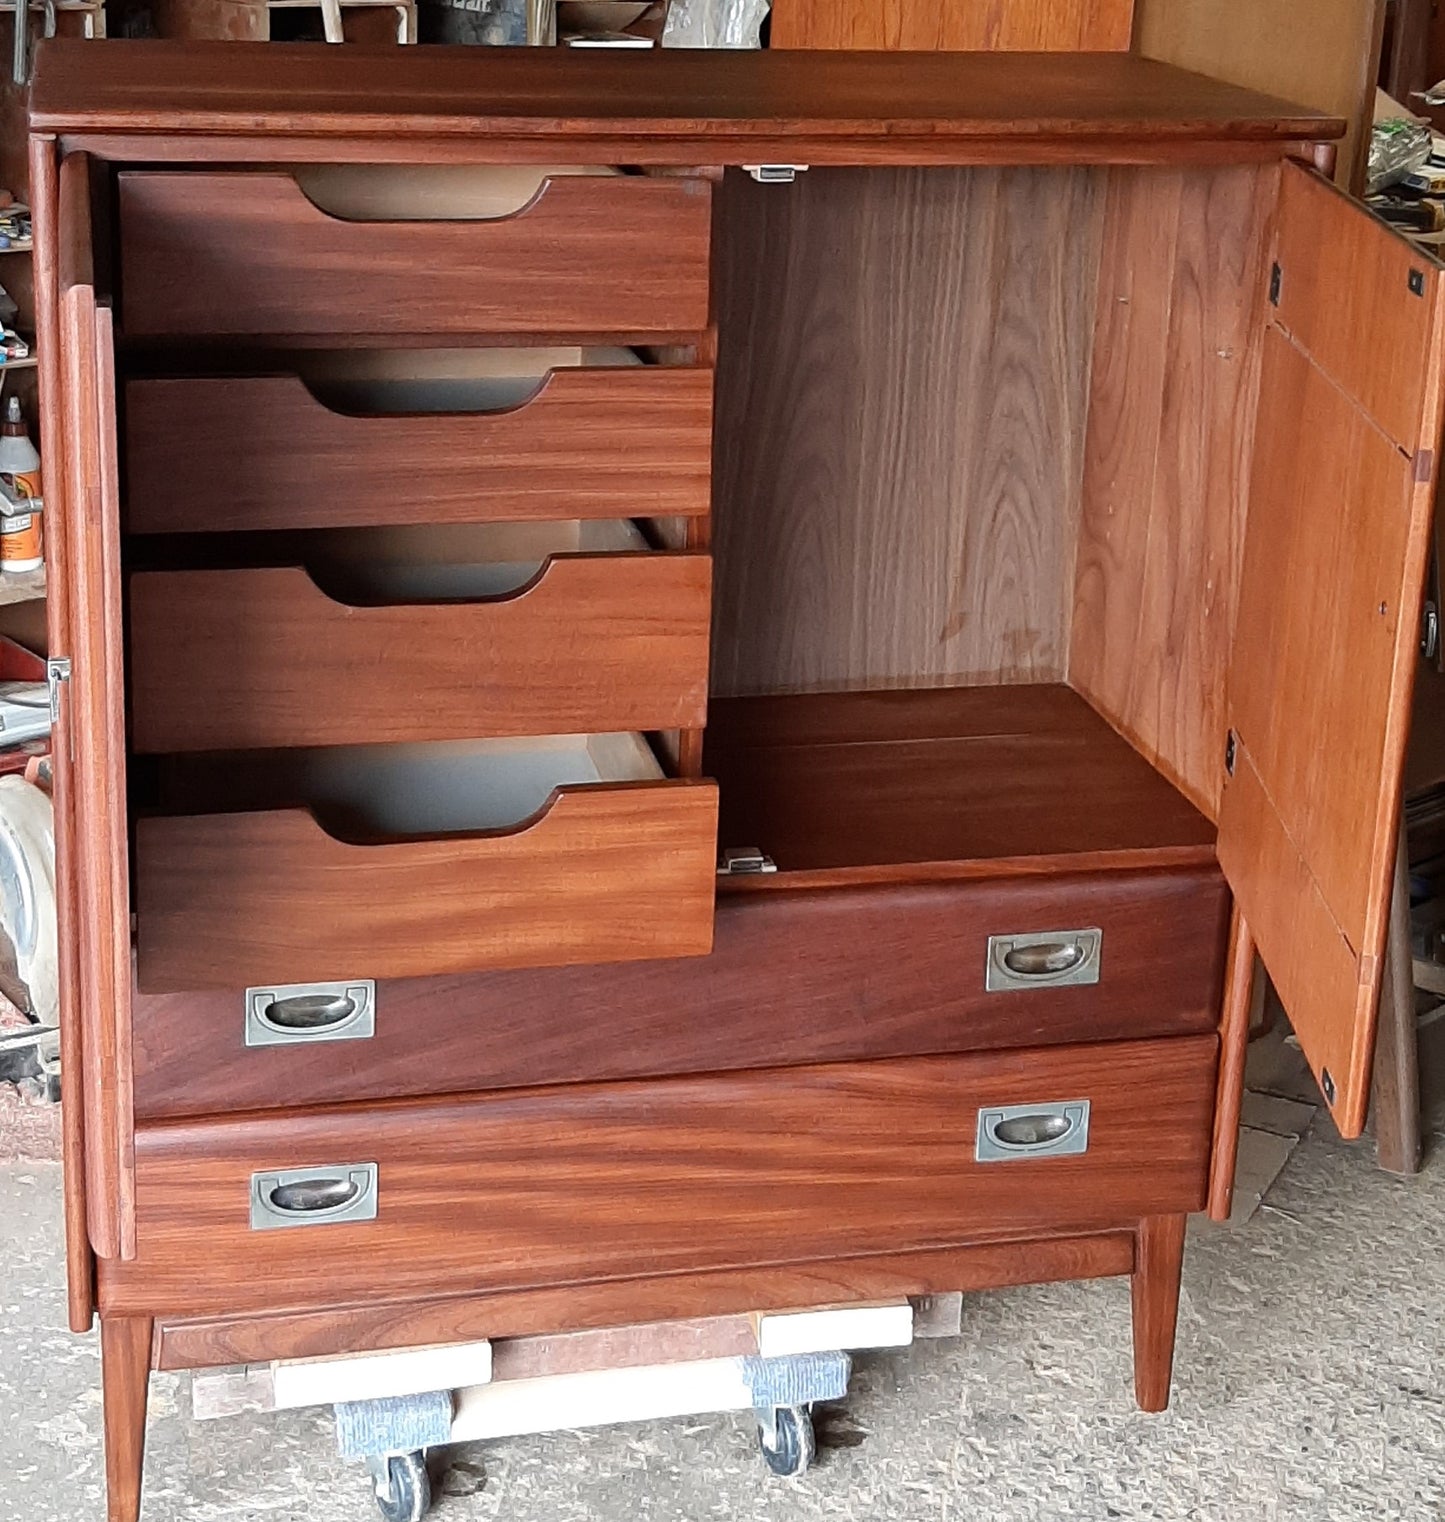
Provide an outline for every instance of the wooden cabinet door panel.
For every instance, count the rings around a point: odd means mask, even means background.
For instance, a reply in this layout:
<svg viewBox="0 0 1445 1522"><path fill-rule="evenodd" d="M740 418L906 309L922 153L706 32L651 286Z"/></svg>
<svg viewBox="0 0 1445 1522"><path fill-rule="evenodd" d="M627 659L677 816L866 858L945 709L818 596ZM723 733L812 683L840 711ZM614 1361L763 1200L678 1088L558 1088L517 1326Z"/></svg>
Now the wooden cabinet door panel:
<svg viewBox="0 0 1445 1522"><path fill-rule="evenodd" d="M1283 173L1269 324L1265 339L1242 583L1228 697L1233 767L1223 800L1219 844L1221 863L1343 1135L1358 1135L1364 1124L1421 592L1428 551L1441 403L1441 269L1321 179L1292 164Z"/></svg>
<svg viewBox="0 0 1445 1522"><path fill-rule="evenodd" d="M53 569L64 584L69 612L72 667L57 806L66 818L65 859L58 862L61 901L72 898L77 912L78 978L64 998L78 1001L84 1048L81 1084L84 1105L87 1212L91 1245L99 1256L134 1256L133 1121L131 1092L129 899L127 865L122 633L113 313L92 257L91 166L84 155L70 155L61 163L58 289L64 410L68 439L62 510L65 516L64 560Z"/></svg>

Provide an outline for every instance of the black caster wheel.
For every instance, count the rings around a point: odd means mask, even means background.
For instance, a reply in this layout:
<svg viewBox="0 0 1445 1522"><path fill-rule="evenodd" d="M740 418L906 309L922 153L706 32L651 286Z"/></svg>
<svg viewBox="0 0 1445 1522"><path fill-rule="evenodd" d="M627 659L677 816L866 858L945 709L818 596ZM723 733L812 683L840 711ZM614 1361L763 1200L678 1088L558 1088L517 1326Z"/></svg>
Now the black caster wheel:
<svg viewBox="0 0 1445 1522"><path fill-rule="evenodd" d="M780 1407L773 1410L771 1424L764 1418L759 1424L759 1447L765 1462L773 1474L783 1477L799 1477L808 1470L816 1454L815 1434L810 1411L805 1407Z"/></svg>
<svg viewBox="0 0 1445 1522"><path fill-rule="evenodd" d="M392 1455L375 1463L373 1467L374 1491L377 1507L384 1522L420 1522L431 1506L431 1486L424 1455L420 1450L408 1453Z"/></svg>

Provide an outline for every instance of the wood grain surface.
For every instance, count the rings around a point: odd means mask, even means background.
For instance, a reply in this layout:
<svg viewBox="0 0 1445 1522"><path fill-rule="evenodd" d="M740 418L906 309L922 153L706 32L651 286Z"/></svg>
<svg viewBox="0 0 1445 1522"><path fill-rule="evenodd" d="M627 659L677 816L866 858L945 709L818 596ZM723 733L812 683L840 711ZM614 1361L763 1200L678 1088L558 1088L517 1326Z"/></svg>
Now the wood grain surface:
<svg viewBox="0 0 1445 1522"><path fill-rule="evenodd" d="M718 582L713 683L724 695L946 678L959 683L1056 680L1064 670L1099 218L1099 176L1083 171L815 171L783 191L729 175L719 198L715 552Z"/></svg>
<svg viewBox="0 0 1445 1522"><path fill-rule="evenodd" d="M311 203L291 175L275 173L178 173L126 170L118 176L123 329L129 336L322 335L355 342L358 334L694 333L707 326L710 183L705 177L563 176L548 180L532 203L515 215L488 221L352 222L329 216Z"/></svg>
<svg viewBox="0 0 1445 1522"><path fill-rule="evenodd" d="M89 236L90 169L84 157L70 156L61 165L62 244L70 247L60 294L64 407L72 445L65 458L67 478L63 492L73 536L67 541L72 673L67 695L71 720L73 798L80 946L88 1223L91 1244L96 1254L128 1256L134 1250L130 1019L130 887L127 873L124 696L113 328L110 306L97 297L94 272L83 250Z"/></svg>
<svg viewBox="0 0 1445 1522"><path fill-rule="evenodd" d="M151 1364L153 1324L150 1318L142 1316L101 1317L100 1334L107 1515L108 1522L138 1522L141 1508L142 1474L146 1431L148 1380Z"/></svg>
<svg viewBox="0 0 1445 1522"><path fill-rule="evenodd" d="M887 49L1053 51L1074 52L1127 51L1130 46L1134 0L1037 0L1001 5L989 0L865 0L776 0L772 7L771 48L882 50Z"/></svg>
<svg viewBox="0 0 1445 1522"><path fill-rule="evenodd" d="M1209 1213L1212 1220L1227 1223L1231 1213L1238 1150L1250 1024L1256 978L1262 979L1251 929L1236 905L1230 915L1230 930L1225 966L1225 984L1219 1024L1220 1048L1209 1187Z"/></svg>
<svg viewBox="0 0 1445 1522"><path fill-rule="evenodd" d="M814 1258L1072 1231L1196 1208L1203 1197L1217 1043L1213 1035L1089 1047L913 1059L525 1092L494 1098L300 1112L238 1121L152 1124L137 1131L140 1251L135 1273L105 1278L103 1304L120 1311L155 1306L174 1316L329 1306L384 1296L522 1288L651 1274L803 1262ZM258 1170L362 1162L379 1164L379 1214L373 1222L253 1232L249 1226L250 1178ZM1085 1099L1093 1104L1087 1154L981 1164L973 1160L978 1107ZM198 1273L196 1241L206 1241L209 1270Z"/></svg>
<svg viewBox="0 0 1445 1522"><path fill-rule="evenodd" d="M1342 121L1127 53L1045 54L657 50L623 57L605 50L416 51L360 46L324 52L307 45L125 41L98 50L60 40L39 46L31 98L31 129L76 134L154 134L156 147L130 149L131 158L214 151L233 160L263 155L270 135L283 139L288 158L334 161L342 138L364 138L361 157L438 157L454 144L473 162L591 162L709 164L767 163L970 162L1002 152L1017 161L1141 162L1225 151L1241 155L1340 135Z"/></svg>
<svg viewBox="0 0 1445 1522"><path fill-rule="evenodd" d="M1280 322L1267 330L1244 573L1230 686L1230 720L1244 764L1225 793L1220 835L1221 860L1310 1064L1322 1082L1343 1135L1356 1136L1364 1125L1381 958L1387 926L1405 744L1440 445L1442 337L1441 272L1368 214L1302 169L1286 165L1279 240ZM1337 287L1346 270L1369 270L1378 280L1366 306ZM1423 351L1428 360L1413 377L1413 415L1398 354ZM1346 329L1342 313L1369 324Z"/></svg>
<svg viewBox="0 0 1445 1522"><path fill-rule="evenodd" d="M1182 1213L1149 1217L1140 1222L1136 1240L1136 1258L1131 1285L1135 1394L1139 1409L1149 1413L1168 1409L1187 1218Z"/></svg>
<svg viewBox="0 0 1445 1522"><path fill-rule="evenodd" d="M758 846L778 863L778 876L748 880L762 890L811 882L814 873L830 882L920 875L929 865L1050 858L1052 870L1069 870L1069 853L1101 858L1111 853L1189 850L1208 859L1214 833L1211 825L1073 692L1059 685L797 695L717 701L711 707L705 754L705 771L719 780L722 802L720 846Z"/></svg>
<svg viewBox="0 0 1445 1522"><path fill-rule="evenodd" d="M703 725L706 716L711 565L706 554L555 555L522 591L489 601L361 607L332 600L302 567L139 573L130 579L131 743L137 752L173 752L589 732L607 733Z"/></svg>
<svg viewBox="0 0 1445 1522"><path fill-rule="evenodd" d="M129 381L124 389L127 468L126 528L133 533L254 530L388 524L698 515L707 513L710 493L712 377L708 369L679 366L557 369L528 403L502 413L357 416L328 409L295 376L225 377Z"/></svg>
<svg viewBox="0 0 1445 1522"><path fill-rule="evenodd" d="M169 1370L266 1361L275 1358L331 1356L361 1347L382 1349L543 1333L562 1327L604 1328L640 1318L659 1319L699 1314L728 1315L827 1304L870 1302L906 1294L970 1292L1023 1284L1117 1276L1132 1271L1134 1233L1113 1231L884 1254L713 1273L659 1276L481 1296L371 1303L322 1311L161 1322L156 1327L156 1367Z"/></svg>
<svg viewBox="0 0 1445 1522"><path fill-rule="evenodd" d="M1232 168L1216 170L1110 171L1107 185L1068 667L1068 680L1209 816L1216 818L1224 768L1225 683L1234 632L1277 175L1272 169Z"/></svg>
<svg viewBox="0 0 1445 1522"><path fill-rule="evenodd" d="M516 831L360 846L329 836L305 809L139 819L136 826L137 985L151 992L462 972L490 967L537 966L706 953L712 941L717 791L709 782L667 782L557 789L542 815Z"/></svg>
<svg viewBox="0 0 1445 1522"><path fill-rule="evenodd" d="M390 981L377 987L375 1035L368 1040L245 1047L242 990L134 996L136 1113L148 1119L520 1086L1204 1033L1217 1023L1228 894L1216 866L1156 872L1107 872L889 887L719 896L711 955L596 966ZM1098 984L985 992L988 936L1083 929L1103 932Z"/></svg>
<svg viewBox="0 0 1445 1522"><path fill-rule="evenodd" d="M62 243L58 147L53 141L35 137L29 145L30 199L34 233L33 278L37 351L46 358L39 369L40 445L47 475L47 553L51 569L46 604L47 651L61 653L74 649L72 587L60 568L71 564L67 502L71 415L66 409L64 367L61 361L61 280L69 287L84 280L93 263L88 249L76 243L85 228L75 228L76 215L88 225L85 176L72 169L67 176L66 244ZM73 698L63 691L52 724L52 795L55 859L58 1022L62 1071L71 1075L62 1095L62 1156L68 1322L73 1332L89 1331L94 1317L94 1256L88 1232L85 1142L85 1020L82 967L84 920L80 905L81 854L74 846L79 837L71 737Z"/></svg>

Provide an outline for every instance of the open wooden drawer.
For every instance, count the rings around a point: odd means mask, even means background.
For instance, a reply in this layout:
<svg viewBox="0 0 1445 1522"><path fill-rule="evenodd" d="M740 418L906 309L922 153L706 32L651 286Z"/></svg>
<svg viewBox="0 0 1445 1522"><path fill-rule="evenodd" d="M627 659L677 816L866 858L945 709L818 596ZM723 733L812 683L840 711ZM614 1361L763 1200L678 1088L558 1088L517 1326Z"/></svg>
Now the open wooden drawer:
<svg viewBox="0 0 1445 1522"><path fill-rule="evenodd" d="M692 334L707 327L711 184L705 177L539 173L499 216L489 203L470 219L448 207L445 221L424 206L398 217L412 172L367 171L386 190L375 197L302 184L287 171L133 171L118 175L123 332L135 337L233 335L250 337L463 334Z"/></svg>
<svg viewBox="0 0 1445 1522"><path fill-rule="evenodd" d="M549 524L473 525L449 533L352 531L336 545L322 535L294 546L308 565L137 572L130 580L132 748L142 753L698 727L706 721L711 559L705 554L654 552L631 522Z"/></svg>
<svg viewBox="0 0 1445 1522"><path fill-rule="evenodd" d="M527 1091L512 1095L144 1125L135 1132L137 1248L135 1262L101 1264L101 1304L111 1313L227 1314L787 1262L1113 1226L1201 1205L1213 1106L1217 1039L1200 1037L848 1064ZM196 1240L207 1241L209 1272L196 1273Z"/></svg>
<svg viewBox="0 0 1445 1522"><path fill-rule="evenodd" d="M133 533L261 530L379 524L476 522L545 518L693 517L707 514L710 494L713 373L704 366L641 364L629 349L523 349L318 356L284 374L133 379L125 385L126 528Z"/></svg>
<svg viewBox="0 0 1445 1522"><path fill-rule="evenodd" d="M137 819L135 833L136 980L144 991L413 976L499 967L543 966L706 953L712 941L717 794L709 783L667 780L640 735L592 735L533 740L259 753L201 763L163 788L166 812Z"/></svg>

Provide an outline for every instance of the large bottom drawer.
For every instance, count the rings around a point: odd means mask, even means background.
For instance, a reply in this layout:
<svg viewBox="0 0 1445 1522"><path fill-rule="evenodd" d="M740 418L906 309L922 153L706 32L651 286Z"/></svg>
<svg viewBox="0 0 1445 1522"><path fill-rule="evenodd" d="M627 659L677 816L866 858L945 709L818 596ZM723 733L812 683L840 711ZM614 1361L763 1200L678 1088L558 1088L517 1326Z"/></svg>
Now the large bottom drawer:
<svg viewBox="0 0 1445 1522"><path fill-rule="evenodd" d="M134 994L134 1109L144 1119L560 1083L1204 1033L1217 1025L1229 900L1222 876L1210 866L777 893L724 894L718 902L712 955L561 969L506 971L378 982L374 989ZM1073 951L1083 930L1092 956L1078 967L999 977L999 949L1025 938Z"/></svg>
<svg viewBox="0 0 1445 1522"><path fill-rule="evenodd" d="M135 1135L137 1258L101 1264L101 1306L111 1313L237 1313L790 1262L1122 1224L1147 1215L1188 1211L1202 1204L1214 1098L1217 1039L1204 1037L837 1065L531 1091L476 1099L144 1126Z"/></svg>

